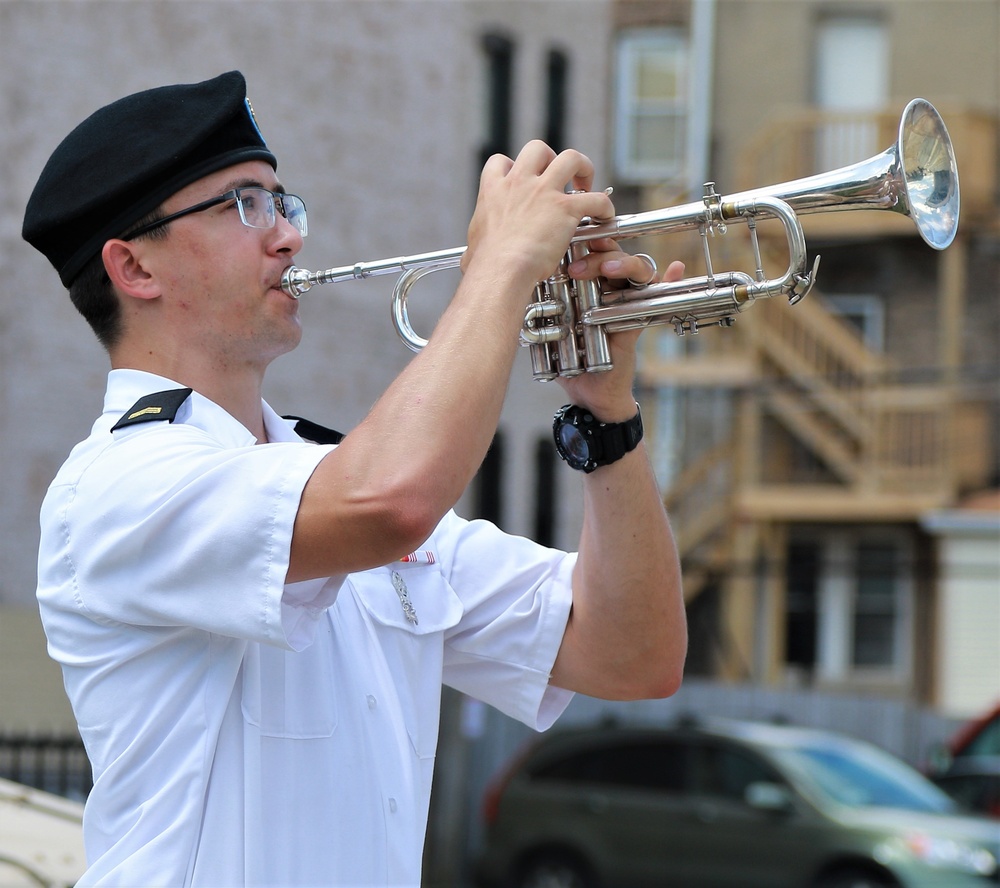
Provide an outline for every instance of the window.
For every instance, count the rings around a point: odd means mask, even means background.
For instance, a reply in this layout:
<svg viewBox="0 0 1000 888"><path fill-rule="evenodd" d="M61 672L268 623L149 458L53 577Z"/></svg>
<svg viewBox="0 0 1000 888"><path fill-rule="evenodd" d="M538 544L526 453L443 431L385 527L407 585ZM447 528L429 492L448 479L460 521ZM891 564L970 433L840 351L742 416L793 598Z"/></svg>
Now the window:
<svg viewBox="0 0 1000 888"><path fill-rule="evenodd" d="M656 181L678 177L684 172L687 134L688 58L687 43L683 32L671 28L625 32L619 37L617 66L615 146L616 172L622 179L633 182Z"/></svg>
<svg viewBox="0 0 1000 888"><path fill-rule="evenodd" d="M539 769L532 775L534 779L613 786L625 789L654 790L662 792L682 792L688 784L690 753L687 745L668 740L654 742L624 741L611 745L579 751Z"/></svg>
<svg viewBox="0 0 1000 888"><path fill-rule="evenodd" d="M850 295L826 294L824 300L836 315L856 329L867 347L876 352L882 352L884 340L884 304L880 297L873 295Z"/></svg>
<svg viewBox="0 0 1000 888"><path fill-rule="evenodd" d="M897 681L907 678L912 657L909 643L913 589L911 544L905 534L886 528L879 531L849 529L821 531L791 540L787 551L786 572L785 661L788 666L823 681L848 682L869 679Z"/></svg>
<svg viewBox="0 0 1000 888"><path fill-rule="evenodd" d="M887 101L889 86L889 66L888 41L885 25L876 16L838 15L821 18L817 34L816 61L816 101L820 108L832 111L878 111ZM863 121L830 123L819 133L819 169L827 170L854 163L879 151L875 123Z"/></svg>
<svg viewBox="0 0 1000 888"><path fill-rule="evenodd" d="M495 435L475 479L475 514L480 518L490 521L498 526L502 526L502 513L503 509L502 492L504 447L503 433L498 430Z"/></svg>
<svg viewBox="0 0 1000 888"><path fill-rule="evenodd" d="M853 615L853 643L852 666L857 667L891 667L897 658L895 632L898 604L897 599L898 549L893 545L861 542L857 548L855 593Z"/></svg>
<svg viewBox="0 0 1000 888"><path fill-rule="evenodd" d="M958 755L967 756L1000 756L1000 714L994 716Z"/></svg>
<svg viewBox="0 0 1000 888"><path fill-rule="evenodd" d="M559 152L566 148L566 122L567 118L569 61L566 53L553 49L548 52L546 70L546 94L544 139L553 150Z"/></svg>
<svg viewBox="0 0 1000 888"><path fill-rule="evenodd" d="M512 146L512 103L514 44L509 38L496 34L488 34L483 37L483 45L485 68L485 94L483 106L485 112L484 139L480 153L480 168L492 154L500 153L510 155Z"/></svg>
<svg viewBox="0 0 1000 888"><path fill-rule="evenodd" d="M821 548L816 541L795 541L789 545L787 557L786 624L786 660L788 664L812 670L817 661L818 615Z"/></svg>
<svg viewBox="0 0 1000 888"><path fill-rule="evenodd" d="M534 519L534 540L544 546L554 546L555 532L555 508L557 500L556 487L556 453L550 436L543 436L536 441L535 452Z"/></svg>
<svg viewBox="0 0 1000 888"><path fill-rule="evenodd" d="M753 783L764 782L783 784L784 782L774 770L755 756L740 750L724 748L713 744L707 744L699 750L698 788L701 793L740 802L745 801L747 788Z"/></svg>

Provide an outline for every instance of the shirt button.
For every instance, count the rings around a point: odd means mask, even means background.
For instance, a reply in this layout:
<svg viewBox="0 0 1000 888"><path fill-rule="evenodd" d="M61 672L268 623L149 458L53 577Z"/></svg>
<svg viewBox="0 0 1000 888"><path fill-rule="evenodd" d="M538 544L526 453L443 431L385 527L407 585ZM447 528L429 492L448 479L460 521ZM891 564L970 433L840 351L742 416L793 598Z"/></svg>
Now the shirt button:
<svg viewBox="0 0 1000 888"><path fill-rule="evenodd" d="M397 810L397 801L393 798L389 798L388 803L389 801L389 806L390 812L395 813Z"/></svg>
<svg viewBox="0 0 1000 888"><path fill-rule="evenodd" d="M369 709L374 710L377 706L377 699L372 695L367 695L367 702Z"/></svg>

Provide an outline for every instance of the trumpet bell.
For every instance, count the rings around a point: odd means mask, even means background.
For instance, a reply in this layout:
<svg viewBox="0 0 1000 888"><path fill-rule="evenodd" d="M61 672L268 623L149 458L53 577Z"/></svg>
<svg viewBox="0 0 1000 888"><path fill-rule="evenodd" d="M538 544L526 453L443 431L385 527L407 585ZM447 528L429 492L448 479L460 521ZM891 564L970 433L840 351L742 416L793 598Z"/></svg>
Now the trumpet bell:
<svg viewBox="0 0 1000 888"><path fill-rule="evenodd" d="M921 236L927 244L936 249L943 250L952 243L957 231L960 206L960 193L957 166L952 145L943 120L934 107L922 99L913 99L905 109L900 122L897 149L909 212Z"/></svg>
<svg viewBox="0 0 1000 888"><path fill-rule="evenodd" d="M951 244L957 232L960 206L959 176L952 143L943 120L935 108L924 99L917 98L910 101L901 115L896 142L881 153L855 164L789 182L731 195L726 200L749 200L762 195L783 199L799 214L806 214L866 209L887 211L909 217L923 240L934 249L943 250Z"/></svg>

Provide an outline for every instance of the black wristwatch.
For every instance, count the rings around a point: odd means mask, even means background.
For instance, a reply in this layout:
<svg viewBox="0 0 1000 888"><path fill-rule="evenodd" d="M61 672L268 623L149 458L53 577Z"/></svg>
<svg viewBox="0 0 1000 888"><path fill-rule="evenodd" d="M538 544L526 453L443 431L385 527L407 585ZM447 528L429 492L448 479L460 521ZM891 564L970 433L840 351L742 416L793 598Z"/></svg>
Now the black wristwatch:
<svg viewBox="0 0 1000 888"><path fill-rule="evenodd" d="M580 406L569 404L559 409L554 416L553 427L556 448L559 455L571 468L589 473L601 467L615 462L636 448L643 436L642 418L637 405L636 415L630 420L618 423L602 422L596 419L590 411Z"/></svg>

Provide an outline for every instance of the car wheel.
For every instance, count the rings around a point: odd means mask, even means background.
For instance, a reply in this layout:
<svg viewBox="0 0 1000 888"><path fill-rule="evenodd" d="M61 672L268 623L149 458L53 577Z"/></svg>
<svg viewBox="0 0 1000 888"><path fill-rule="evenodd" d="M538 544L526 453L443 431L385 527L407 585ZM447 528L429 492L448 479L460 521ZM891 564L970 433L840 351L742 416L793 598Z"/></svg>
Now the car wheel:
<svg viewBox="0 0 1000 888"><path fill-rule="evenodd" d="M898 882L890 876L856 869L837 871L823 876L815 883L814 888L898 888Z"/></svg>
<svg viewBox="0 0 1000 888"><path fill-rule="evenodd" d="M530 859L521 869L515 883L516 888L597 888L596 883L586 868L581 862L570 855L557 852L545 852Z"/></svg>

